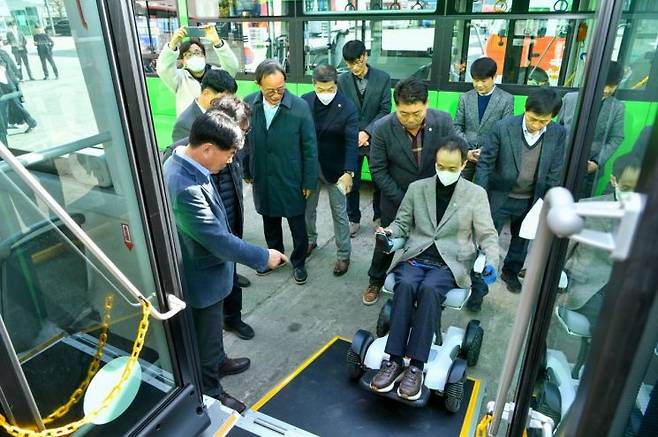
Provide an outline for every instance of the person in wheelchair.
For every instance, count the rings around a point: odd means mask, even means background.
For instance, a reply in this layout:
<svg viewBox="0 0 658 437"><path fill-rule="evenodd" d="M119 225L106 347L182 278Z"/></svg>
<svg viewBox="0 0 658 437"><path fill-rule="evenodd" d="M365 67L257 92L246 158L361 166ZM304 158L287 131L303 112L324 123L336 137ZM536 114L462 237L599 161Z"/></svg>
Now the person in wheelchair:
<svg viewBox="0 0 658 437"><path fill-rule="evenodd" d="M470 274L479 246L488 259L482 276L487 284L495 281L499 258L498 235L494 227L485 190L460 176L467 162L468 144L460 137L451 135L442 139L435 157L436 176L419 180L410 184L393 223L385 229L380 227L376 232L385 233L390 237L407 239L403 249L396 253L390 272L396 274L389 334L385 349L391 359L383 361L379 371L371 380L370 389L379 392L387 392L392 390L396 382L401 380L397 393L403 399L414 400L420 398L423 382L423 368L428 359L435 329L441 318L441 305L452 288L469 288L471 284ZM404 357L410 358L410 365L405 369Z"/></svg>

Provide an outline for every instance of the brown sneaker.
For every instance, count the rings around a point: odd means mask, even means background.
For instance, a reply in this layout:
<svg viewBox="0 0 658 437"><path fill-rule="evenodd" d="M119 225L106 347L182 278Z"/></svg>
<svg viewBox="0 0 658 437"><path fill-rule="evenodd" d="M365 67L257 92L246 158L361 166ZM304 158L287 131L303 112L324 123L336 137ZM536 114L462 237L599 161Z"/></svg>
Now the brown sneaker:
<svg viewBox="0 0 658 437"><path fill-rule="evenodd" d="M373 285L372 284L367 287L362 296L362 300L363 304L369 306L374 304L378 301L381 288L381 286Z"/></svg>
<svg viewBox="0 0 658 437"><path fill-rule="evenodd" d="M370 388L374 391L382 393L388 392L392 390L396 382L401 379L405 368L395 362L384 360L379 371L374 375L370 383Z"/></svg>
<svg viewBox="0 0 658 437"><path fill-rule="evenodd" d="M409 366L403 374L400 384L397 390L398 396L404 399L412 401L419 399L422 393L423 375L423 371L415 366Z"/></svg>

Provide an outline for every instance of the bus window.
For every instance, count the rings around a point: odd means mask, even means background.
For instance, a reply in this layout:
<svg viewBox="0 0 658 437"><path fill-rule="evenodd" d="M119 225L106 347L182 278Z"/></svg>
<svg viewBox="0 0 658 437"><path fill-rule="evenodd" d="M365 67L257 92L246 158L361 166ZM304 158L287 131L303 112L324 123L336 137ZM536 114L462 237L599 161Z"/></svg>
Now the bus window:
<svg viewBox="0 0 658 437"><path fill-rule="evenodd" d="M220 23L216 25L220 37L227 41L231 48L238 58L240 65L239 71L247 73L254 73L259 63L266 59L271 58L275 59L289 71L289 45L288 22L267 22L246 22Z"/></svg>
<svg viewBox="0 0 658 437"><path fill-rule="evenodd" d="M155 74L157 58L163 46L168 43L175 32L178 28L178 19L175 0L168 0L155 3L146 1L134 0L134 8L136 25L140 41L144 70L145 74Z"/></svg>
<svg viewBox="0 0 658 437"><path fill-rule="evenodd" d="M497 20L463 20L455 22L453 36L452 52L449 75L449 80L453 82L470 82L470 66L474 60L484 56L492 57L498 64L496 83L527 85L573 86L578 84L582 73L588 40L588 35L584 32L577 33L580 23L576 20L559 20L555 19Z"/></svg>
<svg viewBox="0 0 658 437"><path fill-rule="evenodd" d="M225 17L256 17L279 16L287 16L292 15L293 11L294 1L290 0L278 0L263 2L252 0L221 0L217 1L197 0L187 0L188 13L191 20L198 19L215 19Z"/></svg>
<svg viewBox="0 0 658 437"><path fill-rule="evenodd" d="M352 0L339 0L330 2L326 0L304 0L304 12L309 15L313 14L342 13L368 13L379 12L383 14L388 13L394 13L407 12L411 13L426 12L432 12L436 10L437 4L437 0L370 0L366 1Z"/></svg>
<svg viewBox="0 0 658 437"><path fill-rule="evenodd" d="M315 66L324 63L333 64L339 71L347 71L342 56L342 48L347 41L358 39L363 40L369 53L369 63L388 72L393 79L401 79L412 75L426 80L430 79L433 46L434 42L434 21L430 20L363 20L359 21L312 21L305 24L304 40L305 54L305 73L310 76Z"/></svg>

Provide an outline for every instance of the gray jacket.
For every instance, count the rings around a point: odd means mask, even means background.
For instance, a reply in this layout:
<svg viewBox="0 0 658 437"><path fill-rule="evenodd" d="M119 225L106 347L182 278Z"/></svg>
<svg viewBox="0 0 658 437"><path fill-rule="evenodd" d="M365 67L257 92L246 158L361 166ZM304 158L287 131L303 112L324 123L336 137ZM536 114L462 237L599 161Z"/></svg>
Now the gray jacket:
<svg viewBox="0 0 658 437"><path fill-rule="evenodd" d="M391 112L391 79L388 73L378 69L368 66L368 83L363 98L363 105L361 102L353 75L350 71L345 72L339 75L337 82L339 90L345 94L347 98L355 104L359 113L359 131L364 130L372 137L374 133L375 122L382 118ZM361 147L359 150L360 155L369 153L369 147Z"/></svg>
<svg viewBox="0 0 658 437"><path fill-rule="evenodd" d="M475 182L488 192L492 215L503 205L518 178L521 164L521 151L523 135L522 124L523 115L506 118L496 123L481 152L476 171ZM544 196L547 190L559 184L564 160L565 129L557 123L550 122L543 136L543 143L535 178L535 187L533 202Z"/></svg>
<svg viewBox="0 0 658 437"><path fill-rule="evenodd" d="M376 125L373 137L371 141L370 162L370 170L373 179L382 193L381 202L382 223L385 227L394 219L398 208L410 183L435 174L435 157L439 142L442 137L455 133L450 116L445 112L432 109L428 109L423 132L423 148L421 156L421 164L419 168L411 150L411 141L404 128L399 121L395 113L390 114L380 120Z"/></svg>
<svg viewBox="0 0 658 437"><path fill-rule="evenodd" d="M191 127L196 118L204 113L195 100L178 116L174 125L172 135L172 140L174 143L184 138L189 137Z"/></svg>
<svg viewBox="0 0 658 437"><path fill-rule="evenodd" d="M613 264L609 254L602 250L583 244L571 242L568 249L564 270L568 279L567 293L561 300L563 305L569 309L576 310L581 308L608 283L612 269ZM586 228L603 232L611 232L614 227L614 223L611 219L597 218L586 218ZM615 201L613 194L580 200L583 201Z"/></svg>
<svg viewBox="0 0 658 437"><path fill-rule="evenodd" d="M474 89L462 94L459 99L456 116L454 122L455 130L463 136L472 148L484 145L487 136L496 122L506 117L513 115L514 103L513 96L499 87L495 87L481 121L479 117L478 102L478 94Z"/></svg>
<svg viewBox="0 0 658 437"><path fill-rule="evenodd" d="M599 168L602 169L608 160L621 144L624 139L624 116L625 108L624 103L613 96L603 99L596 124L594 140L590 152L590 160L597 162ZM567 133L567 138L570 134L578 98L578 92L569 92L563 98L563 104L558 117L558 122L566 127Z"/></svg>
<svg viewBox="0 0 658 437"><path fill-rule="evenodd" d="M436 176L415 181L410 185L394 221L388 228L394 238L407 238L404 249L396 251L391 270L399 263L417 257L434 243L446 265L450 268L458 287L467 288L471 286L470 273L477 255L477 246L484 251L487 262L498 271L499 259L498 235L494 226L488 203L486 192L482 188L463 178L458 179L451 201L442 218L440 223L436 223Z"/></svg>

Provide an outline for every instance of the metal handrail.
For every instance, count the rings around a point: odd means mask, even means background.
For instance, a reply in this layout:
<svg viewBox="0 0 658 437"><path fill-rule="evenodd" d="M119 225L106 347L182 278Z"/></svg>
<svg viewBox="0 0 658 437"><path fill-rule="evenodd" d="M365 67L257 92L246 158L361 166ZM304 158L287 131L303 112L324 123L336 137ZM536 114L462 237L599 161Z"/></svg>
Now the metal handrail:
<svg viewBox="0 0 658 437"><path fill-rule="evenodd" d="M111 141L111 136L109 132L103 132L79 140L54 147L41 152L31 152L17 157L18 161L24 166L34 165L47 160L78 151L85 148ZM7 170L11 170L11 166L6 162L0 162L0 172L6 172Z"/></svg>
<svg viewBox="0 0 658 437"><path fill-rule="evenodd" d="M10 168L14 171L53 212L62 222L95 257L130 295L142 302L149 301L89 236L30 173L20 161L4 144L0 141L0 156ZM157 310L154 305L150 305L150 313L157 320L168 320L186 307L185 303L173 294L167 294L167 300L170 310L164 313Z"/></svg>

